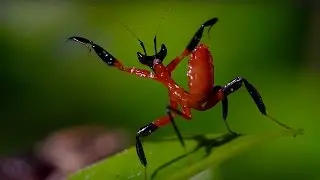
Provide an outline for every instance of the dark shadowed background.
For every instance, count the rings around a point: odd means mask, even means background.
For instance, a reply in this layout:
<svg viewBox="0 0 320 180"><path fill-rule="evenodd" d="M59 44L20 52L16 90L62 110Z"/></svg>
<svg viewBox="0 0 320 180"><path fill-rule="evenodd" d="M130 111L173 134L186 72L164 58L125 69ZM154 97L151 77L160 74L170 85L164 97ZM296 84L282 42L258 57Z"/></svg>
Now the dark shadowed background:
<svg viewBox="0 0 320 180"><path fill-rule="evenodd" d="M293 139L282 139L249 152L229 161L222 166L222 178L226 180L237 179L290 179L294 180L307 179L320 179L318 168L320 164L319 125L319 109L320 91L319 74L320 70L319 43L319 9L291 3L223 3L188 1L149 2L127 2L91 4L72 2L66 3L58 1L49 3L1 3L0 49L1 53L0 68L1 97L0 106L0 138L2 154L10 154L30 147L50 132L59 128L86 123L103 123L109 126L125 128L134 136L137 129L163 115L168 101L167 91L160 83L136 77L108 67L85 47L75 43L66 43L67 38L74 35L86 37L99 44L128 66L144 67L137 61L136 52L142 51L137 40L120 23L127 25L145 44L148 52L153 52L153 38L156 30L159 44L164 42L168 49L167 63L182 52L192 36L202 23L212 17L218 17L219 21L211 30L210 39L206 33L203 42L209 45L215 59L215 82L222 85L239 75L245 77L258 88L267 106L269 113L291 126L305 129L306 135ZM247 92L243 89L229 98L229 123L236 132L251 134L276 130L280 128L260 114ZM226 132L222 119L221 106L206 112L193 112L193 121L187 122L179 118L178 123L183 133L191 134L216 132L221 133ZM187 60L184 60L174 73L174 77L183 87L187 87ZM173 134L172 127L166 127L146 139L151 140L156 137L167 136Z"/></svg>

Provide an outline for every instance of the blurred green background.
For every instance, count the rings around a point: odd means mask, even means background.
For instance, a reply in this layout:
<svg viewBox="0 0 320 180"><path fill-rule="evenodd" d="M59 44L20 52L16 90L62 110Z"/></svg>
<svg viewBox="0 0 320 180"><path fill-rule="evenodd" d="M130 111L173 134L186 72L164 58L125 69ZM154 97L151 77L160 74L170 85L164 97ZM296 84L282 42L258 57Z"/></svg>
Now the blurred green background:
<svg viewBox="0 0 320 180"><path fill-rule="evenodd" d="M165 108L168 102L167 90L159 83L146 79L138 78L108 67L84 47L78 44L65 42L66 38L75 35L86 37L99 44L128 66L144 67L137 61L136 52L142 51L137 41L120 23L127 25L145 44L148 52L153 52L153 37L156 30L159 44L164 42L168 49L167 63L184 49L192 36L202 23L212 17L218 17L220 21L211 29L210 40L206 33L202 41L209 45L215 59L215 82L222 85L237 76L245 77L258 88L266 104L270 114L291 126L305 129L306 135L293 139L282 139L242 155L224 164L222 168L222 179L320 179L319 167L320 159L318 138L319 110L318 106L320 98L318 44L314 40L319 38L319 31L313 32L316 27L317 19L311 8L291 3L223 3L190 1L182 2L125 2L93 4L57 1L49 3L19 3L7 2L1 4L1 24L0 28L1 46L0 76L1 88L1 115L0 126L1 154L9 154L29 147L55 129L83 123L103 123L109 126L125 128L133 135L138 128L165 114ZM243 89L229 98L229 122L234 131L251 134L276 130L278 126L260 114L247 92ZM222 118L221 105L209 111L203 112L193 111L193 121L187 122L179 118L178 123L182 132L186 134L209 133L226 133ZM183 87L187 87L187 60L184 60L174 73L174 77ZM172 127L168 126L146 140L173 134Z"/></svg>

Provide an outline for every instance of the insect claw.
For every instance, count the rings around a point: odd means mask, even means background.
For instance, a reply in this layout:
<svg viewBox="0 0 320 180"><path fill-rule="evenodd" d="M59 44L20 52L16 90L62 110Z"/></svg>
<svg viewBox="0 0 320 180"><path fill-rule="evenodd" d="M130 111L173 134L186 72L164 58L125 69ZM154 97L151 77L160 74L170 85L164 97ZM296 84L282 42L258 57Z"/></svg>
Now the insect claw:
<svg viewBox="0 0 320 180"><path fill-rule="evenodd" d="M218 18L214 17L216 18L213 18L209 20L202 24L198 30L192 38L188 45L187 45L186 49L191 52L198 44L200 41L202 37L203 33L205 27L209 27L208 31L208 35L210 31L214 24L216 24L218 20ZM209 37L210 39L210 34Z"/></svg>
<svg viewBox="0 0 320 180"><path fill-rule="evenodd" d="M92 49L91 48L91 47L93 44L93 42L87 39L81 37L73 36L71 37L70 37L66 40L66 44L68 41L74 41L79 43L87 47L89 51L90 54Z"/></svg>
<svg viewBox="0 0 320 180"><path fill-rule="evenodd" d="M74 40L75 36L73 36L68 38L67 37L66 42L67 42L71 40Z"/></svg>

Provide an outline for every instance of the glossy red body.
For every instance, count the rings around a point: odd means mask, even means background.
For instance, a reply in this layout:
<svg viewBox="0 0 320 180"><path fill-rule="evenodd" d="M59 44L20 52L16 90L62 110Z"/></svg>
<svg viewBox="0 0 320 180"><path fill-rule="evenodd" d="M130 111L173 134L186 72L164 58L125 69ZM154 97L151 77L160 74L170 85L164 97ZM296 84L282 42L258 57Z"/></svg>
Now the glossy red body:
<svg viewBox="0 0 320 180"><path fill-rule="evenodd" d="M190 57L187 75L188 77L189 94L197 94L205 96L206 95L211 91L214 84L214 70L213 57L207 46L203 44L201 44L194 49L190 56Z"/></svg>
<svg viewBox="0 0 320 180"><path fill-rule="evenodd" d="M157 59L154 59L153 72L134 68L130 68L124 67L118 60L114 65L119 69L134 74L141 77L150 78L160 82L168 88L169 98L169 106L172 116L179 115L188 120L192 119L191 108L200 111L204 111L210 109L225 98L229 94L240 88L244 78L237 77L222 88L213 88L216 87L220 87L214 85L214 70L213 57L207 46L203 44L198 44L192 51L184 50L182 54L174 59L166 66ZM171 74L180 62L189 55L188 69L188 73L187 71L189 91L187 91L181 87L171 78ZM249 93L257 105L262 114L266 115L265 105L264 104L261 97L257 91L250 83L245 80L246 87ZM171 123L171 119L169 115L167 115L152 121L157 127L161 127ZM274 119L271 119L289 130L290 128L279 122ZM228 94L225 94L224 90L228 90ZM227 126L230 132L232 132L228 126ZM181 110L178 109L180 105Z"/></svg>
<svg viewBox="0 0 320 180"><path fill-rule="evenodd" d="M174 59L166 66L159 61L155 61L154 68L154 72L149 71L135 68L126 68L118 61L114 64L118 69L143 77L153 79L161 83L168 88L168 91L170 99L170 107L178 111L179 105L181 106L181 110L179 114L186 119L189 120L192 118L191 109L195 109L200 111L204 111L211 108L219 102L223 97L223 92L214 92L212 91L214 84L214 70L213 57L207 46L203 44L199 44L194 50L190 52L186 50L179 56ZM171 74L180 62L187 56L190 56L188 64L188 71L187 71L189 91L185 90L181 87L171 78ZM159 127L163 126L171 122L168 114L154 121L154 123Z"/></svg>

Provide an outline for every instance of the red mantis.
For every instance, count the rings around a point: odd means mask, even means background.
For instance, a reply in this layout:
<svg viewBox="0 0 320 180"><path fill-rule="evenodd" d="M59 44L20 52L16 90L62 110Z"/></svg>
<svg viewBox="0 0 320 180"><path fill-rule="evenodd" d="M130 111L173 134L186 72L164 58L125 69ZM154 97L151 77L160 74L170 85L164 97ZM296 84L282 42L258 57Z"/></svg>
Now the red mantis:
<svg viewBox="0 0 320 180"><path fill-rule="evenodd" d="M266 107L260 95L254 86L248 82L244 77L236 77L224 86L215 85L214 80L214 69L213 58L208 48L205 44L199 44L203 34L205 27L209 27L208 32L213 25L217 23L218 19L215 17L203 23L187 45L183 52L172 60L167 66L162 63L167 54L167 48L163 43L158 52L157 49L156 35L154 38L154 55L147 55L145 47L142 41L138 39L142 48L144 53L137 52L137 56L140 63L149 67L153 71L124 66L120 60L116 58L100 46L85 38L76 36L71 37L67 40L72 40L80 43L92 48L100 58L109 66L117 69L137 76L154 80L159 82L165 86L168 90L169 98L169 104L167 107L167 115L163 116L144 126L137 131L136 138L136 150L141 163L147 167L147 161L141 141L141 137L148 136L160 128L169 124L172 124L183 147L186 146L174 120L174 116L178 115L187 120L192 120L192 115L191 110L205 111L214 107L217 103L222 102L223 116L224 121L229 132L235 134L230 128L226 120L228 112L228 101L227 97L231 94L235 92L244 85L255 103L262 114L269 117L266 112ZM187 72L189 89L188 91L179 86L171 77L171 74L182 60L190 55ZM270 117L273 121L288 129L292 129L287 126ZM182 109L179 110L179 105Z"/></svg>

